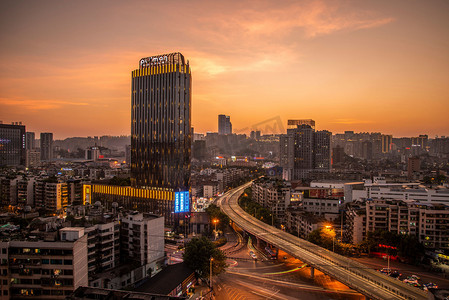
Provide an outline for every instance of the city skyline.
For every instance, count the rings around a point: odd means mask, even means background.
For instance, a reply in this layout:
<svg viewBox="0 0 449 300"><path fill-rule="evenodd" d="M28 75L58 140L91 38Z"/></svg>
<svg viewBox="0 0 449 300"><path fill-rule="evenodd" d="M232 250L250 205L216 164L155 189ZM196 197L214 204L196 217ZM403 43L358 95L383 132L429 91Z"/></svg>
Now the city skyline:
<svg viewBox="0 0 449 300"><path fill-rule="evenodd" d="M130 4L116 3L106 6L100 3L43 1L38 3L19 3L4 1L0 4L2 13L1 40L5 46L0 51L0 109L0 118L5 124L21 120L31 132L54 132L55 139L77 136L130 135L130 68L137 59L157 53L182 52L190 59L195 80L192 95L192 124L196 132L218 131L216 117L221 114L231 115L236 132L245 128L248 134L252 125L277 117L283 121L284 131L287 119L310 118L318 122L318 130L328 130L335 134L350 130L358 132L381 132L395 136L448 135L449 121L445 116L449 110L448 94L449 60L446 49L449 28L446 14L449 3L442 1L427 3L412 1L362 3L347 1L331 2L262 2L256 6L254 2L214 3L201 2L161 4L135 1ZM109 18L97 18L100 13Z"/></svg>

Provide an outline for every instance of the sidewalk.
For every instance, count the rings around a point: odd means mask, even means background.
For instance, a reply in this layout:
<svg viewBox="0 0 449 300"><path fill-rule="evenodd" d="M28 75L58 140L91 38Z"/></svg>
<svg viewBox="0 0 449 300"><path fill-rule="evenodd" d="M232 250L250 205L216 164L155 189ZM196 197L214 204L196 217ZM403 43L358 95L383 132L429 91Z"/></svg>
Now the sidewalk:
<svg viewBox="0 0 449 300"><path fill-rule="evenodd" d="M190 297L190 299L195 300L202 300L202 299L206 300L211 299L210 296L210 291L209 286L205 283L198 284L197 282L197 284L194 288L195 290L194 294ZM211 298L214 299L214 298L215 297Z"/></svg>

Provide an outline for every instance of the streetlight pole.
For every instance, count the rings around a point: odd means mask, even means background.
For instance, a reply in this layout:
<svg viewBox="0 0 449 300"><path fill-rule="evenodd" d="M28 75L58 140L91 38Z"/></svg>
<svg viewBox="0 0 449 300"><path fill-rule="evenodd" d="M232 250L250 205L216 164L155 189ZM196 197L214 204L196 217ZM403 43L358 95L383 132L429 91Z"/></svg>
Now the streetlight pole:
<svg viewBox="0 0 449 300"><path fill-rule="evenodd" d="M341 226L340 231L341 229L341 237L340 242L343 243L343 214L344 210L342 210L341 215Z"/></svg>
<svg viewBox="0 0 449 300"><path fill-rule="evenodd" d="M334 232L332 236L333 242L333 252L335 252L335 229ZM329 230L329 233L332 233L331 228L332 230L332 226L330 225L326 225L325 228Z"/></svg>
<svg viewBox="0 0 449 300"><path fill-rule="evenodd" d="M210 292L212 295L212 271L213 257L211 257L210 260Z"/></svg>
<svg viewBox="0 0 449 300"><path fill-rule="evenodd" d="M388 261L387 266L387 270L389 276L390 273L390 256L388 253L387 257Z"/></svg>

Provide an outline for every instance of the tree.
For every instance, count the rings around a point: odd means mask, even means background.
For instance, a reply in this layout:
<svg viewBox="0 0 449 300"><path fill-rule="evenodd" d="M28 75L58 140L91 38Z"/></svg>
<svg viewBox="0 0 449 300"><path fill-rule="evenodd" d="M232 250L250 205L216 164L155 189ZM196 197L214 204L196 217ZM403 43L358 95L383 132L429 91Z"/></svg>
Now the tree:
<svg viewBox="0 0 449 300"><path fill-rule="evenodd" d="M184 261L190 268L194 269L199 276L203 278L207 278L210 274L210 259L213 258L212 267L212 271L213 275L217 275L225 271L226 267L226 257L223 252L214 245L210 240L203 236L204 237L198 238L194 238L186 245L183 257Z"/></svg>
<svg viewBox="0 0 449 300"><path fill-rule="evenodd" d="M221 211L219 207L214 204L212 204L207 207L205 211L209 216L212 225L212 220L217 219L218 219L218 221L217 228L223 232L226 227L228 223L229 225L229 217Z"/></svg>
<svg viewBox="0 0 449 300"><path fill-rule="evenodd" d="M335 238L335 231L332 229L324 228L320 228L313 231L308 235L307 240L321 247L326 248L332 250L334 247L337 251L338 249L338 242Z"/></svg>
<svg viewBox="0 0 449 300"><path fill-rule="evenodd" d="M273 224L272 223L272 221L275 225L277 222L277 218L272 216L272 212L268 209L253 201L251 197L251 188L246 188L244 192L239 199L239 206L243 209L249 214L269 225Z"/></svg>
<svg viewBox="0 0 449 300"><path fill-rule="evenodd" d="M324 243L323 242L321 231L321 227L320 229L313 230L307 237L307 240L310 242L320 246Z"/></svg>
<svg viewBox="0 0 449 300"><path fill-rule="evenodd" d="M115 176L109 180L109 184L111 185L122 186L131 186L130 177L123 178Z"/></svg>
<svg viewBox="0 0 449 300"><path fill-rule="evenodd" d="M403 259L411 263L416 263L420 261L425 254L425 250L424 246L420 243L417 237L413 235L404 234L400 234L384 230L377 230L373 232L368 232L366 240L362 242L360 246L368 252L373 251L377 249L379 244L391 246L397 248L392 250L387 250L389 255L398 255ZM377 250L385 251L384 247Z"/></svg>

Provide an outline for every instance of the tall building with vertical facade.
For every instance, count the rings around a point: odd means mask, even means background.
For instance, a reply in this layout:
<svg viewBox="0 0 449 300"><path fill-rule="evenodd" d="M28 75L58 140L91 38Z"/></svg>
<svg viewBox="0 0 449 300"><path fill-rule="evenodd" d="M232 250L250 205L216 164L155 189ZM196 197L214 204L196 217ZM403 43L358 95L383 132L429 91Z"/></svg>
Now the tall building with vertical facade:
<svg viewBox="0 0 449 300"><path fill-rule="evenodd" d="M35 141L35 133L33 132L26 132L26 150L31 150L36 148Z"/></svg>
<svg viewBox="0 0 449 300"><path fill-rule="evenodd" d="M308 125L312 127L312 129L315 129L315 121L311 119L295 119L293 120L291 119L287 121L287 129L294 129L301 125Z"/></svg>
<svg viewBox="0 0 449 300"><path fill-rule="evenodd" d="M218 133L221 135L232 134L232 124L230 120L230 116L227 116L222 114L218 116Z"/></svg>
<svg viewBox="0 0 449 300"><path fill-rule="evenodd" d="M381 141L382 153L389 153L391 152L391 148L392 140L393 139L392 135L381 135Z"/></svg>
<svg viewBox="0 0 449 300"><path fill-rule="evenodd" d="M296 125L296 128L291 128L287 129L287 134L281 135L280 140L280 163L283 168L283 178L286 180L301 180L310 178L311 173L318 172L330 172L331 166L331 132L327 131L317 131L309 125L306 124Z"/></svg>
<svg viewBox="0 0 449 300"><path fill-rule="evenodd" d="M179 219L185 218L178 213L190 212L190 182L191 138L192 134L191 119L191 70L188 62L181 53L172 53L143 58L139 62L139 68L132 71L131 110L131 144L130 148L131 186L111 186L96 184L84 185L83 190L84 203L93 203L98 200L103 201L107 207L114 202L128 209L164 216L165 224L169 226L177 224Z"/></svg>
<svg viewBox="0 0 449 300"><path fill-rule="evenodd" d="M174 199L166 199L153 202L150 211L162 213L169 218L172 212L182 212L186 210L190 185L191 135L191 72L189 64L181 53L172 53L144 58L140 60L139 68L132 72L131 155L131 183L133 187L175 192ZM179 203L182 197L183 203Z"/></svg>
<svg viewBox="0 0 449 300"><path fill-rule="evenodd" d="M40 141L41 157L41 161L49 161L53 159L53 133L41 133L40 136Z"/></svg>
<svg viewBox="0 0 449 300"><path fill-rule="evenodd" d="M20 165L25 166L26 162L25 127L21 122L15 122L12 124L4 124L0 123L0 166L18 166Z"/></svg>

